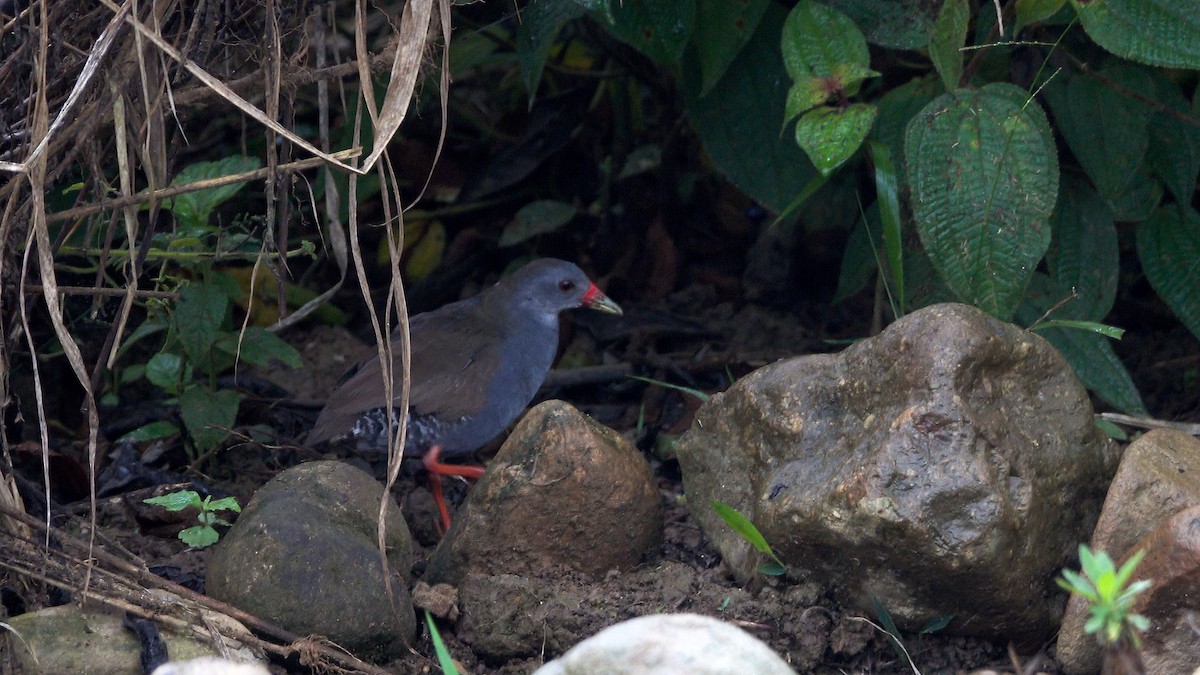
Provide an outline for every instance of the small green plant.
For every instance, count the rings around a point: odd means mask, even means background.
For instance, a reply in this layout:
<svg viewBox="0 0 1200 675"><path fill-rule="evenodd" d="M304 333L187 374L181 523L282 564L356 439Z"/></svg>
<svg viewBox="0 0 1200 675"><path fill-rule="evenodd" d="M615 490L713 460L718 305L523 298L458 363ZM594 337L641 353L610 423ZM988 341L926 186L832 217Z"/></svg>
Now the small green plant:
<svg viewBox="0 0 1200 675"><path fill-rule="evenodd" d="M1134 571L1144 556L1145 550L1140 550L1132 556L1118 569L1105 551L1094 552L1086 545L1080 544L1079 553L1082 575L1066 568L1062 572L1062 577L1057 580L1058 585L1069 592L1083 597L1089 604L1090 617L1085 625L1085 632L1096 635L1099 642L1107 648L1119 648L1129 646L1135 649L1140 648L1140 634L1150 627L1149 619L1130 610L1136 597L1151 586L1150 580L1140 580L1130 583Z"/></svg>
<svg viewBox="0 0 1200 675"><path fill-rule="evenodd" d="M719 516L759 552L771 558L772 562L764 563L757 568L760 573L771 576L779 576L785 572L785 565L776 555L764 537L750 520L731 506L717 500L712 500L712 507Z"/></svg>
<svg viewBox="0 0 1200 675"><path fill-rule="evenodd" d="M225 497L214 501L210 495L201 499L197 492L190 490L183 490L143 500L147 504L161 506L172 512L177 512L189 507L196 507L199 511L197 518L200 524L180 531L178 538L193 548L198 549L208 547L220 539L214 525L232 525L217 515L217 512L226 510L240 513L241 508L234 497Z"/></svg>
<svg viewBox="0 0 1200 675"><path fill-rule="evenodd" d="M155 240L163 254L172 254L173 267L164 266L159 280L162 285L178 292L179 300L172 306L160 302L150 305L147 318L126 340L121 353L145 338L166 332L163 346L146 363L129 366L120 375L119 384L128 384L142 377L161 389L179 406L190 458L195 461L224 441L235 423L242 393L217 387L217 377L239 361L265 366L275 358L294 368L303 365L299 353L277 336L256 325L239 330L232 325L230 305L246 294L232 274L212 267L227 257L257 255L262 243L250 230L238 233L238 227L222 227L209 221L218 207L236 194L246 182L235 183L186 193L165 201L164 208L175 214L176 230L158 234ZM218 162L201 162L185 168L172 184L181 185L233 175L257 168L259 161L249 157L230 157ZM127 437L138 441L169 437L181 431L174 422L160 420L132 431ZM115 404L115 395L106 402Z"/></svg>
<svg viewBox="0 0 1200 675"><path fill-rule="evenodd" d="M459 675L454 662L437 628L429 611L425 609L425 617L439 665L445 675Z"/></svg>

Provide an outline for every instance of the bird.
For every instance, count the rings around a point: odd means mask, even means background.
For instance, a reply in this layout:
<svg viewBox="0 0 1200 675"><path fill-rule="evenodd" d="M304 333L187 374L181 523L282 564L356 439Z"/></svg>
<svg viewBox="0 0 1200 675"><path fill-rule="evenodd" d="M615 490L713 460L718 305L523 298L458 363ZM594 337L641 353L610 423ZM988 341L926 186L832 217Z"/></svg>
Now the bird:
<svg viewBox="0 0 1200 675"><path fill-rule="evenodd" d="M477 295L409 318L410 356L409 401L404 456L421 456L444 530L449 528L450 520L441 489L441 476L451 475L477 479L483 475L483 466L444 463L441 457L467 457L505 430L533 399L549 371L558 348L560 312L581 307L619 315L623 310L600 290L577 265L563 260L545 257L530 262ZM393 435L398 428L401 367L400 334L393 339L393 399L387 400L379 357L370 357L355 367L332 393L305 440L308 446L348 446L363 456L387 456L388 406L393 408Z"/></svg>

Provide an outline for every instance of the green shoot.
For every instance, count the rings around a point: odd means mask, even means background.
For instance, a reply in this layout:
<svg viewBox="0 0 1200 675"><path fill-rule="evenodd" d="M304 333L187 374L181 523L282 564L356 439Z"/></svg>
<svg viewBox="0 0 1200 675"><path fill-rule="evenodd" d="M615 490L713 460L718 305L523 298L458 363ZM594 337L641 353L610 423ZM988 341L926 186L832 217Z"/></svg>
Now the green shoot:
<svg viewBox="0 0 1200 675"><path fill-rule="evenodd" d="M703 402L707 402L711 397L707 394L699 390L692 388L673 384L663 381L647 377L630 375L630 378L667 388L676 390L695 397Z"/></svg>
<svg viewBox="0 0 1200 675"><path fill-rule="evenodd" d="M425 617L439 665L445 675L459 675L453 660L437 628L429 611L425 609Z"/></svg>
<svg viewBox="0 0 1200 675"><path fill-rule="evenodd" d="M1095 426L1111 439L1123 442L1128 440L1128 434L1116 424L1104 418L1097 416L1094 420Z"/></svg>
<svg viewBox="0 0 1200 675"><path fill-rule="evenodd" d="M240 512L241 508L234 497L227 497L213 501L211 495L206 496L202 501L197 492L190 490L183 490L156 497L143 500L147 504L161 506L172 512L177 512L189 507L196 507L199 511L197 518L200 524L180 531L177 537L192 548L199 549L212 545L218 541L219 535L214 526L219 525L229 526L230 523L219 517L216 512L226 510Z"/></svg>
<svg viewBox="0 0 1200 675"><path fill-rule="evenodd" d="M1029 330L1041 330L1055 328L1075 329L1095 333L1119 341L1125 333L1124 329L1092 321L1064 320L1046 320L1031 326Z"/></svg>
<svg viewBox="0 0 1200 675"><path fill-rule="evenodd" d="M1068 569L1062 570L1062 577L1056 581L1060 587L1085 599L1089 603L1090 617L1084 627L1086 633L1094 634L1103 646L1115 647L1127 641L1135 648L1140 647L1140 634L1150 627L1148 618L1130 611L1136 596L1151 586L1150 580L1140 580L1130 583L1133 572L1144 556L1145 550L1140 550L1131 557L1118 570L1109 555L1103 551L1095 552L1082 543L1079 548L1082 575Z"/></svg>
<svg viewBox="0 0 1200 675"><path fill-rule="evenodd" d="M770 557L774 561L759 566L758 571L763 574L771 576L778 576L783 574L785 570L785 565L775 554L763 536L750 520L733 508L717 500L713 500L712 507L719 516L759 552Z"/></svg>

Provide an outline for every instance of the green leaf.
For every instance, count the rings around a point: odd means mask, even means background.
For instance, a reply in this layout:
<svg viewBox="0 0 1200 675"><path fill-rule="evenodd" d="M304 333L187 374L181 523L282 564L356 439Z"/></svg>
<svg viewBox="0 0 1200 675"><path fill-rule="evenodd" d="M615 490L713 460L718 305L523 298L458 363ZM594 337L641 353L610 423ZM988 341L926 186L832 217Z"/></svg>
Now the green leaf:
<svg viewBox="0 0 1200 675"><path fill-rule="evenodd" d="M699 55L702 78L700 96L707 94L723 76L738 53L752 37L768 6L768 0L745 0L734 2L727 0L697 0L697 15L704 18L696 23L691 40Z"/></svg>
<svg viewBox="0 0 1200 675"><path fill-rule="evenodd" d="M169 421L161 420L159 421L151 422L124 434L116 440L118 443L123 442L132 442L137 443L171 437L179 433L179 429L177 425Z"/></svg>
<svg viewBox="0 0 1200 675"><path fill-rule="evenodd" d="M759 531L750 520L732 507L717 500L713 500L711 504L715 512L732 528L757 550L761 553L768 556L779 565L783 565Z"/></svg>
<svg viewBox="0 0 1200 675"><path fill-rule="evenodd" d="M940 3L927 0L891 0L884 2L877 0L831 0L830 4L851 18L861 29L871 43L894 49L909 50L924 47L927 43L929 31L937 19Z"/></svg>
<svg viewBox="0 0 1200 675"><path fill-rule="evenodd" d="M1058 204L1052 217L1053 237L1046 259L1051 275L1067 289L1074 289L1078 297L1063 307L1060 316L1068 318L1102 320L1111 310L1116 295L1119 272L1119 252L1116 228L1112 212L1092 188L1079 179L1064 178Z"/></svg>
<svg viewBox="0 0 1200 675"><path fill-rule="evenodd" d="M228 297L212 284L199 283L187 286L181 292L174 316L178 338L190 360L194 363L201 364L208 363L209 352L220 333L221 326L224 320L228 305Z"/></svg>
<svg viewBox="0 0 1200 675"><path fill-rule="evenodd" d="M1065 0L1016 0L1016 17L1011 35L1016 36L1022 28L1046 20L1058 12L1065 4Z"/></svg>
<svg viewBox="0 0 1200 675"><path fill-rule="evenodd" d="M892 159L901 175L904 173L904 139L906 126L922 109L939 95L940 89L938 79L931 77L921 77L909 81L888 91L877 102L878 114L870 137L888 146Z"/></svg>
<svg viewBox="0 0 1200 675"><path fill-rule="evenodd" d="M949 625L955 616L954 614L946 614L935 617L929 621L920 629L919 634L932 634L941 631Z"/></svg>
<svg viewBox="0 0 1200 675"><path fill-rule="evenodd" d="M1056 328L1064 328L1074 330L1081 330L1093 333L1110 339L1119 340L1123 337L1126 331L1120 328L1092 321L1062 320L1048 320L1033 326L1032 330L1038 331Z"/></svg>
<svg viewBox="0 0 1200 675"><path fill-rule="evenodd" d="M531 104L538 90L545 64L555 40L564 24L583 15L586 9L577 3L558 0L537 0L526 5L522 12L517 32L517 55L521 70L521 79L527 90Z"/></svg>
<svg viewBox="0 0 1200 675"><path fill-rule="evenodd" d="M758 566L757 569L760 573L769 576L781 576L786 573L786 568L781 563L775 562L767 562Z"/></svg>
<svg viewBox="0 0 1200 675"><path fill-rule="evenodd" d="M1059 129L1071 150L1103 196L1111 198L1124 192L1130 184L1146 152L1149 142L1148 128L1152 110L1148 105L1116 90L1117 85L1150 98L1154 96L1154 85L1146 71L1136 66L1120 64L1101 70L1104 79L1083 75L1074 77L1064 85L1054 82L1044 90L1054 112Z"/></svg>
<svg viewBox="0 0 1200 675"><path fill-rule="evenodd" d="M958 88L963 69L963 55L961 50L966 40L970 11L966 0L946 0L930 34L928 48L930 57L947 91L953 91Z"/></svg>
<svg viewBox="0 0 1200 675"><path fill-rule="evenodd" d="M790 82L784 70L779 47L785 12L777 3L771 3L753 38L739 53L724 76L705 97L698 97L694 91L688 95L687 113L705 149L717 168L739 189L772 211L781 212L816 173L802 151L793 143L780 141L780 113L784 108Z"/></svg>
<svg viewBox="0 0 1200 675"><path fill-rule="evenodd" d="M499 246L506 247L520 243L540 234L555 231L572 220L578 211L574 205L560 201L548 200L539 200L526 205L519 210L511 223L506 226L500 237Z"/></svg>
<svg viewBox="0 0 1200 675"><path fill-rule="evenodd" d="M1035 267L1047 249L1051 234L1048 219L1056 201L1058 181L1057 157L1047 121L1037 105L1026 99L1025 91L1008 84L994 83L977 90L961 90L943 95L926 106L906 129L905 153L917 230L930 260L948 287L961 299L1001 319L1009 320L1019 303Z"/></svg>
<svg viewBox="0 0 1200 675"><path fill-rule="evenodd" d="M1161 202L1164 192L1164 185L1152 176L1144 162L1135 174L1129 188L1117 195L1110 196L1102 195L1105 201L1113 212L1115 221L1135 223L1143 221L1151 217Z"/></svg>
<svg viewBox="0 0 1200 675"><path fill-rule="evenodd" d="M788 92L785 105L784 120L785 125L797 116L825 102L829 97L826 80L822 78L812 77L800 77L796 81Z"/></svg>
<svg viewBox="0 0 1200 675"><path fill-rule="evenodd" d="M222 186L195 191L164 200L163 206L174 213L186 229L201 229L207 227L210 214L218 206L229 199L247 183L239 182ZM200 162L184 168L170 184L177 186L230 175L235 175L260 168L261 162L255 157L231 156L222 160L213 162Z"/></svg>
<svg viewBox="0 0 1200 675"><path fill-rule="evenodd" d="M1200 174L1200 127L1182 120L1174 114L1165 111L1155 112L1150 124L1150 139L1147 160L1155 175L1161 178L1178 203L1190 203ZM1180 91L1177 83L1159 75L1154 79L1158 92L1157 99L1172 111L1195 118L1200 117L1200 96L1190 107Z"/></svg>
<svg viewBox="0 0 1200 675"><path fill-rule="evenodd" d="M242 398L240 393L230 390L221 390L213 392L199 386L192 386L185 389L179 398L181 413L185 426L195 445L203 453L215 447L225 439L235 423L239 404Z"/></svg>
<svg viewBox="0 0 1200 675"><path fill-rule="evenodd" d="M861 291L874 276L879 269L879 263L874 252L883 246L880 234L880 227L878 221L878 210L874 204L868 211L865 219L860 219L849 235L841 259L838 284L831 304L837 304Z"/></svg>
<svg viewBox="0 0 1200 675"><path fill-rule="evenodd" d="M1152 65L1173 68L1200 69L1200 0L1071 0L1085 30L1094 41L1108 51L1120 57Z"/></svg>
<svg viewBox="0 0 1200 675"><path fill-rule="evenodd" d="M167 329L167 324L161 320L148 318L144 321L131 333L126 337L118 351L118 358L122 356L133 346L143 339L149 336Z"/></svg>
<svg viewBox="0 0 1200 675"><path fill-rule="evenodd" d="M1104 418L1097 416L1094 420L1095 425L1099 429L1107 436L1112 439L1121 442L1129 441L1128 434L1118 425Z"/></svg>
<svg viewBox="0 0 1200 675"><path fill-rule="evenodd" d="M842 109L829 106L823 106L805 113L797 122L795 131L796 141L807 154L814 165L823 175L828 175L848 160L860 147L869 132L878 109L872 104L857 103Z"/></svg>
<svg viewBox="0 0 1200 675"><path fill-rule="evenodd" d="M178 538L193 548L199 549L204 548L216 543L219 539L219 535L213 527L204 525L199 525L187 528L179 532Z"/></svg>
<svg viewBox="0 0 1200 675"><path fill-rule="evenodd" d="M228 510L240 513L241 508L237 501L236 497L231 496L215 500L205 502L204 506L204 510L209 511L217 511Z"/></svg>
<svg viewBox="0 0 1200 675"><path fill-rule="evenodd" d="M811 0L803 0L792 9L784 24L781 43L785 68L794 81L809 77L829 80L828 91L832 93L843 91L868 75L869 55L865 39L853 21L840 12ZM855 66L848 70L844 66Z"/></svg>
<svg viewBox="0 0 1200 675"><path fill-rule="evenodd" d="M177 354L162 352L151 357L146 366L146 378L153 384L165 390L169 393L177 393L178 385L182 381L184 364L182 358Z"/></svg>
<svg viewBox="0 0 1200 675"><path fill-rule="evenodd" d="M1097 333L1068 328L1050 328L1037 331L1063 355L1083 384L1101 399L1128 414L1146 415L1147 411L1129 373L1113 349L1109 338ZM1058 282L1038 272L1030 286L1030 295L1017 312L1018 322L1029 326L1070 292Z"/></svg>
<svg viewBox="0 0 1200 675"><path fill-rule="evenodd" d="M254 365L269 366L274 359L291 368L303 368L303 360L298 352L289 344L275 334L256 326L250 326L240 333L240 353L238 352L239 344L239 333L222 334L213 347L233 356L240 356L241 360Z"/></svg>
<svg viewBox="0 0 1200 675"><path fill-rule="evenodd" d="M1146 275L1152 286L1180 320L1195 336L1200 337L1200 214L1187 206L1176 204L1158 210L1153 217L1137 227L1137 243L1138 255Z"/></svg>
<svg viewBox="0 0 1200 675"><path fill-rule="evenodd" d="M151 505L160 506L171 512L177 512L189 507L201 508L202 501L198 493L192 490L181 490L156 497L144 499L144 503Z"/></svg>
<svg viewBox="0 0 1200 675"><path fill-rule="evenodd" d="M651 59L678 72L684 50L692 33L696 18L696 0L625 0L609 7L610 15L605 21L613 35Z"/></svg>
<svg viewBox="0 0 1200 675"><path fill-rule="evenodd" d="M659 167L662 163L662 149L660 145L653 143L638 146L626 157L624 165L618 175L618 180L623 180L646 172Z"/></svg>

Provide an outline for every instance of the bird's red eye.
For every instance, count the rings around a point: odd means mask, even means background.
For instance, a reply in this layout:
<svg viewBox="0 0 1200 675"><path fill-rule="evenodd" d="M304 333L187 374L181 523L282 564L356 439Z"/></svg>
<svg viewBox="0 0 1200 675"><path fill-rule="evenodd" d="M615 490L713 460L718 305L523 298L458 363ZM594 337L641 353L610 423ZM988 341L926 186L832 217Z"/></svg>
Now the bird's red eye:
<svg viewBox="0 0 1200 675"><path fill-rule="evenodd" d="M573 290L576 286L575 282L568 279L564 279L559 282L558 286L560 290L565 292Z"/></svg>

